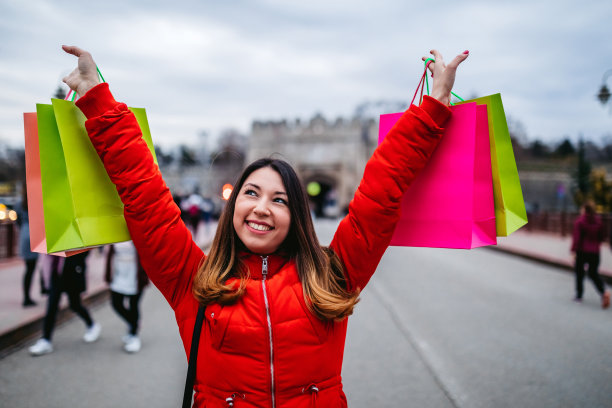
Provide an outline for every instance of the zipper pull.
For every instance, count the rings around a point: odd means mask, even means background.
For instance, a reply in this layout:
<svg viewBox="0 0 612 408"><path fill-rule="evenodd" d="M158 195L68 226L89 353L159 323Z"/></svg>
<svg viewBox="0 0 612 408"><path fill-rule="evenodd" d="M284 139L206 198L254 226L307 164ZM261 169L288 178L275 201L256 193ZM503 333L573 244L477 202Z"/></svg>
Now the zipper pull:
<svg viewBox="0 0 612 408"><path fill-rule="evenodd" d="M267 275L268 271L268 257L266 256L267 257L262 257L262 272L263 280L266 280Z"/></svg>

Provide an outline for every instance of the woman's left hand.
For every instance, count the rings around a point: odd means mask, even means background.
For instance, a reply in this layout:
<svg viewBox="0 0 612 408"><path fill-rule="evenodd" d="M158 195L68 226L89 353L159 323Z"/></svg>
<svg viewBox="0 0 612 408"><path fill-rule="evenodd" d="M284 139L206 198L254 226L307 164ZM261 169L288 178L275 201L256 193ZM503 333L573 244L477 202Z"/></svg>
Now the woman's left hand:
<svg viewBox="0 0 612 408"><path fill-rule="evenodd" d="M441 54L436 50L430 50L436 62L431 62L428 67L432 73L433 81L431 96L447 106L450 102L451 92L454 84L456 71L460 63L464 61L469 56L469 51L464 51L464 53L458 55L447 65L445 64ZM429 57L423 57L422 60L424 61Z"/></svg>
<svg viewBox="0 0 612 408"><path fill-rule="evenodd" d="M65 52L78 57L78 66L66 77L62 79L72 90L76 92L79 97L84 95L87 91L100 83L96 65L90 53L75 46L65 46L61 46Z"/></svg>

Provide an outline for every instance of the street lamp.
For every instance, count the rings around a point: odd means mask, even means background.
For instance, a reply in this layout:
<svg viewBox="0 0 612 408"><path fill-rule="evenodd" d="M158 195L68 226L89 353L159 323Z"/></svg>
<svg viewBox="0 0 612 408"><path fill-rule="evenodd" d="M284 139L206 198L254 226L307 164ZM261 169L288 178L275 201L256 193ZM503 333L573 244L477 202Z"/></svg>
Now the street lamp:
<svg viewBox="0 0 612 408"><path fill-rule="evenodd" d="M610 98L611 94L606 84L607 79L612 73L612 69L610 69L604 73L601 87L597 96L602 105L606 105L606 104Z"/></svg>

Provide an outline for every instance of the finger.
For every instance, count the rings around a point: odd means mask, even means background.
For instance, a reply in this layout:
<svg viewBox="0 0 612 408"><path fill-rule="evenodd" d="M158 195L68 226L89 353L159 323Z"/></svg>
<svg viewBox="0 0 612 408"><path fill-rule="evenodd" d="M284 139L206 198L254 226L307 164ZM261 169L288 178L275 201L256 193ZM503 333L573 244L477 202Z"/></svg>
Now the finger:
<svg viewBox="0 0 612 408"><path fill-rule="evenodd" d="M79 57L85 53L86 51L83 50L78 47L74 46L70 46L62 45L62 49L66 52L73 55L77 57Z"/></svg>
<svg viewBox="0 0 612 408"><path fill-rule="evenodd" d="M435 61L431 60L427 63L427 67L431 73L432 75L433 78L433 76ZM424 56L423 58L422 56L422 61L427 61L425 60L430 59L430 57L428 57Z"/></svg>
<svg viewBox="0 0 612 408"><path fill-rule="evenodd" d="M457 55L448 65L449 68L456 69L459 65L461 63L469 56L469 51L465 50L462 54Z"/></svg>
<svg viewBox="0 0 612 408"><path fill-rule="evenodd" d="M434 49L429 52L434 56L434 58L439 64L439 66L443 67L445 66L444 61L442 55L436 50Z"/></svg>
<svg viewBox="0 0 612 408"><path fill-rule="evenodd" d="M78 75L78 68L74 70L68 75L63 78L62 81L72 89L75 90L76 86L75 85L75 79Z"/></svg>

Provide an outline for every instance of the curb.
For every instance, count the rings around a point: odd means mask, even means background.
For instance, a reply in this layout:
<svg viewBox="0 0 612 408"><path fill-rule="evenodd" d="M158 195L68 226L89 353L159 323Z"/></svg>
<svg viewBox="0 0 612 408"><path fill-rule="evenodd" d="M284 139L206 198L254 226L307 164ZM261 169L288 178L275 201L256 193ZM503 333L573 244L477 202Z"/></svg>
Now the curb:
<svg viewBox="0 0 612 408"><path fill-rule="evenodd" d="M34 318L24 322L20 325L0 333L0 359L23 347L28 341L40 336L44 318L44 313ZM89 294L82 298L83 305L90 308L95 307L107 301L110 297L110 292L108 288L103 288ZM55 328L75 317L74 313L66 305L58 310Z"/></svg>

